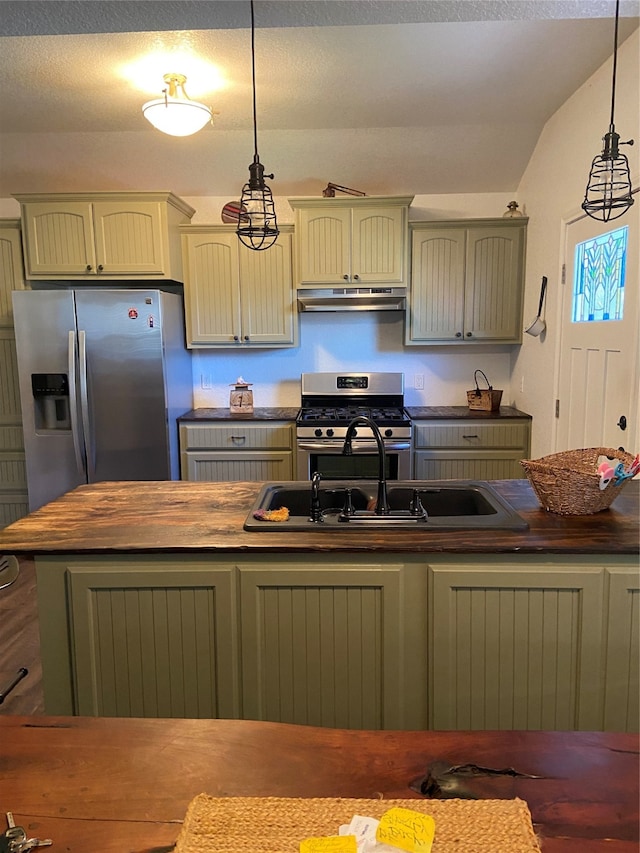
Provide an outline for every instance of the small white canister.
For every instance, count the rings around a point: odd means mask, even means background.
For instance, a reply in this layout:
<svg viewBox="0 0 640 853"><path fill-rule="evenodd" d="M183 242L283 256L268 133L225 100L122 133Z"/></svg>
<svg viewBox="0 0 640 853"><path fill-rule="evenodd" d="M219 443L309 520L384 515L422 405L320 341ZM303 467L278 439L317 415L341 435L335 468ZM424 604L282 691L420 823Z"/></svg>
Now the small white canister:
<svg viewBox="0 0 640 853"><path fill-rule="evenodd" d="M241 376L233 383L231 383L230 400L230 412L233 414L252 414L254 410L253 407L253 393L250 387L253 384L246 382Z"/></svg>

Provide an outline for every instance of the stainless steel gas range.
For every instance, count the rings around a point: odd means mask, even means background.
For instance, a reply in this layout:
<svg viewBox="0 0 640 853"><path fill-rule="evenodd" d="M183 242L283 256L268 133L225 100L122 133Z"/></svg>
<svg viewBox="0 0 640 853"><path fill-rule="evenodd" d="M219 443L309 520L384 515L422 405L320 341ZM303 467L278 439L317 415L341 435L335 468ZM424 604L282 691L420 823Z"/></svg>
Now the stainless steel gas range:
<svg viewBox="0 0 640 853"><path fill-rule="evenodd" d="M342 373L304 373L301 378L302 404L297 420L297 471L299 479L309 478L318 471L324 479L378 479L379 456L373 431L365 425L357 425L353 435L351 455L342 455L348 426L355 417L366 416L377 425L383 440L386 460L386 479L391 480L405 480L411 478L411 422L404 408L404 377L402 373Z"/></svg>

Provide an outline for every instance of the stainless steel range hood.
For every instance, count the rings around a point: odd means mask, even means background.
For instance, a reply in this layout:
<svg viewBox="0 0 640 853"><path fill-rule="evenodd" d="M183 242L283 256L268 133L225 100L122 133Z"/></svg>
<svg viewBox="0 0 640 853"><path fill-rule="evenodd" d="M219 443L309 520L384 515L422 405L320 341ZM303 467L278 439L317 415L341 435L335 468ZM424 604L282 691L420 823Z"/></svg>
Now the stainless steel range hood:
<svg viewBox="0 0 640 853"><path fill-rule="evenodd" d="M336 288L299 289L297 293L298 311L303 312L332 312L355 311L396 311L405 309L406 301L406 288L400 287L340 287Z"/></svg>

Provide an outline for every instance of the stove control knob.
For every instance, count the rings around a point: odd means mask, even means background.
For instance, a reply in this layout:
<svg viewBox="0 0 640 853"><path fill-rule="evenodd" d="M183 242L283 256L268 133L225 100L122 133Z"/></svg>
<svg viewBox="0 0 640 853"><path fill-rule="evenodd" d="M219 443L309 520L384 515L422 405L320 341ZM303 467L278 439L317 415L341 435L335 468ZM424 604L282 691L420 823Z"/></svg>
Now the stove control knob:
<svg viewBox="0 0 640 853"><path fill-rule="evenodd" d="M322 435L322 430L318 428L316 428L314 433L316 437L321 437Z"/></svg>
<svg viewBox="0 0 640 853"><path fill-rule="evenodd" d="M386 436L384 437L391 438L393 435L393 430L389 428L390 429L386 429L384 435Z"/></svg>
<svg viewBox="0 0 640 853"><path fill-rule="evenodd" d="M327 430L327 437L332 437L334 434L334 430L330 428L328 429Z"/></svg>

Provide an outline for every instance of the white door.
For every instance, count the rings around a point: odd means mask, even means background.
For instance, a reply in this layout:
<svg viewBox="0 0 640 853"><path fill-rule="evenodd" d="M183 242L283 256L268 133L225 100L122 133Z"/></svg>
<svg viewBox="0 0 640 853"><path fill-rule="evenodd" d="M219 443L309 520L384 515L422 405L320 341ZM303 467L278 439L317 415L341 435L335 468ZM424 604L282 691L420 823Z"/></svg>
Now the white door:
<svg viewBox="0 0 640 853"><path fill-rule="evenodd" d="M635 203L625 215L616 220L604 223L585 216L567 226L565 252L566 273L562 299L561 338L558 376L556 450L601 446L622 447L633 454L640 450L640 428L638 424L638 388L640 377L638 342L639 316L639 218L640 198L636 197Z"/></svg>

